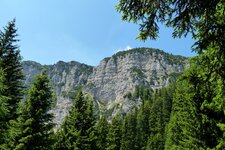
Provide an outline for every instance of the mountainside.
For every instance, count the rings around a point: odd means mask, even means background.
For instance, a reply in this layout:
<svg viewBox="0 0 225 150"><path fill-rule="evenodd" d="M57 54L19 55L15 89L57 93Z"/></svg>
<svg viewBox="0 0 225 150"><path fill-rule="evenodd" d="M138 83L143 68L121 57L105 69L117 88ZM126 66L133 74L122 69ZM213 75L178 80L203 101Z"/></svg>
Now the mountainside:
<svg viewBox="0 0 225 150"><path fill-rule="evenodd" d="M52 82L52 85L57 96L56 108L52 111L56 115L55 122L59 124L67 113L71 105L71 100L74 96L77 90L81 88L86 92L92 95L95 99L101 111L106 111L110 110L111 114L119 110L127 112L132 107L140 102L140 98L136 101L132 101L126 96L134 92L136 86L145 87L154 90L166 86L172 81L176 80L177 76L182 73L185 67L188 63L186 58L181 56L175 56L156 49L142 48L138 48L130 50L119 52L111 57L103 59L98 66L94 67L79 63L74 61L66 63L61 61L53 65L46 65L42 66L41 64L31 61L25 61L23 64L26 77L26 84L29 85L35 74L39 74L42 69L46 69L49 76Z"/></svg>
<svg viewBox="0 0 225 150"><path fill-rule="evenodd" d="M56 106L53 110L53 112L55 116L55 120L54 120L57 124L60 123L67 114L69 109L72 104L71 101L73 97L75 94L76 89L78 89L86 85L88 78L92 73L93 67L73 61L67 63L62 61L60 61L57 63L53 65L42 65L36 62L32 61L24 61L23 63L23 67L26 78L25 83L28 87L32 81L33 80L35 75L40 74L43 69L46 69L49 77L52 83L52 86L56 95Z"/></svg>

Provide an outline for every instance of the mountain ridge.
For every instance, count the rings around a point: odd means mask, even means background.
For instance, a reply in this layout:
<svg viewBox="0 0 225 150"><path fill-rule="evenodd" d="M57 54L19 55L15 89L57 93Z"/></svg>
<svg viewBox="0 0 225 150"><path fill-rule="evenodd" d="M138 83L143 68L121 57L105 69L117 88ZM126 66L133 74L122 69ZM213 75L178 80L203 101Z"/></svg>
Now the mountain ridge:
<svg viewBox="0 0 225 150"><path fill-rule="evenodd" d="M52 110L56 117L55 122L59 124L63 119L67 113L72 103L72 100L78 89L82 89L87 93L93 96L96 101L104 107L103 109L110 109L114 113L120 110L125 112L132 108L134 105L138 105L139 101L138 99L136 104L132 102L125 96L128 94L134 92L135 86L141 86L150 88L154 90L168 85L171 81L176 79L179 74L183 72L188 63L187 58L179 55L176 56L157 49L147 48L137 48L125 51L121 51L109 57L107 57L100 61L99 65L95 66L91 66L74 61L66 62L60 61L52 65L42 65L33 61L27 61L23 62L24 71L26 76L26 85L29 85L35 75L40 73L42 69L46 69L49 76L52 82L54 90L56 93L57 98L56 107Z"/></svg>

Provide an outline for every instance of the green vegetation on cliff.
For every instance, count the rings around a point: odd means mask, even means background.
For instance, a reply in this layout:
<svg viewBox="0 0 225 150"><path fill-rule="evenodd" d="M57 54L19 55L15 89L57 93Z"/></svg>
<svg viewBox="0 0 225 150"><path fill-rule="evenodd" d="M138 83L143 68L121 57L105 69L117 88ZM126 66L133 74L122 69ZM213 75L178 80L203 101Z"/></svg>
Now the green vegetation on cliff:
<svg viewBox="0 0 225 150"><path fill-rule="evenodd" d="M164 57L165 60L170 64L183 64L187 59L187 57L182 56L178 55L174 55L170 54L158 49L150 48L146 48L142 47L140 48L134 48L129 50L123 51L121 51L117 53L112 56L113 59L116 59L120 57L124 57L129 54L131 53L144 54L142 55L147 54L149 54L153 56L154 54L154 57L158 57L160 59L161 59L160 57ZM109 57L108 57L103 60L107 61L111 58Z"/></svg>

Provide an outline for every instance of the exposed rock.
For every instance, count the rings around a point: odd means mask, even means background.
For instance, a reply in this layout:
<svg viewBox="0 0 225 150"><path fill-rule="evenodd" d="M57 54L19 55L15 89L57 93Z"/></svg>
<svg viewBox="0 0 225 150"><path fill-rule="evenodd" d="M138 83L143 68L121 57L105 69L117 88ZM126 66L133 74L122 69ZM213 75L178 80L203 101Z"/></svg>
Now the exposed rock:
<svg viewBox="0 0 225 150"><path fill-rule="evenodd" d="M40 74L43 69L46 69L49 77L51 81L53 89L56 94L56 105L54 109L51 111L53 112L55 117L54 122L58 124L60 124L63 119L68 113L68 111L72 104L71 100L74 95L76 91L73 90L78 89L83 86L86 85L88 78L92 73L93 67L73 61L66 63L67 62L60 61L57 63L53 65L45 65L43 66L38 63L31 61L24 61L23 64L24 72L26 76L25 84L29 87L29 86L35 75Z"/></svg>
<svg viewBox="0 0 225 150"><path fill-rule="evenodd" d="M180 56L175 56L171 55L159 50L153 49L142 48L138 48L127 51L120 52L112 56L113 57L103 59L100 63L100 65L96 66L92 74L88 79L87 84L92 86L85 87L85 91L91 94L96 99L102 103L107 107L114 107L110 105L120 106L125 113L133 105L132 102L124 98L124 94L125 95L130 92L134 92L134 86L141 86L150 87L153 89L157 89L166 86L174 79L170 78L176 73L178 74L183 72L185 67L187 64L187 58Z"/></svg>
<svg viewBox="0 0 225 150"><path fill-rule="evenodd" d="M110 110L110 113L115 113L119 109L125 112L129 110L134 105L138 105L141 100L131 101L124 95L134 92L135 86L142 86L154 89L157 89L167 85L171 82L175 80L177 76L183 72L188 63L186 58L181 56L175 56L156 49L142 48L137 48L131 50L119 52L111 57L103 59L98 66L94 67L79 63L74 61L67 63L61 61L54 65L47 65L43 66L35 62L29 61L24 62L24 71L26 75L26 84L29 85L35 75L40 73L42 69L46 69L51 80L55 91L57 95L57 101L56 106L53 110L56 118L54 122L60 123L67 113L71 105L71 99L75 94L77 89L83 88L85 92L89 93L96 99L100 109Z"/></svg>

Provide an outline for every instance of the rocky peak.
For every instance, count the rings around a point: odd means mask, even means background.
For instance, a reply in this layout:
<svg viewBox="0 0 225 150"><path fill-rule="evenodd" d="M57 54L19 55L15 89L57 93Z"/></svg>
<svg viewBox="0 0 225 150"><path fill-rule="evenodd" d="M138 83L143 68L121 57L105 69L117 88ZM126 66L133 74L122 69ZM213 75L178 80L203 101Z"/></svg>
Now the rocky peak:
<svg viewBox="0 0 225 150"><path fill-rule="evenodd" d="M85 64L81 64L81 63L75 61L67 62L60 61L53 65L42 65L36 62L32 61L24 61L23 63L23 67L25 75L26 75L26 80L25 82L28 86L33 79L35 75L40 74L43 69L46 69L50 79L51 79L54 89L54 91L58 94L56 95L61 95L63 92L73 90L75 87L80 86L84 86L87 82L88 76L92 74L93 68L92 66L89 66Z"/></svg>
<svg viewBox="0 0 225 150"><path fill-rule="evenodd" d="M52 82L52 84L57 95L57 101L56 106L53 111L55 115L55 122L60 123L68 112L71 105L71 101L78 89L83 88L85 92L91 94L95 99L100 109L111 110L112 114L117 109L121 109L124 111L128 111L133 106L138 104L138 99L136 102L132 102L125 96L129 93L133 93L136 86L142 86L153 89L157 89L167 85L171 82L175 80L177 76L183 72L188 63L186 58L181 56L176 56L169 54L157 49L143 48L136 48L131 50L118 52L111 57L104 58L98 66L93 67L74 61L68 62L68 63L61 61L53 65L44 65L31 61L27 61L23 62L24 71L26 76L26 84L29 85L35 75L40 73L42 69L46 69L49 76Z"/></svg>
<svg viewBox="0 0 225 150"><path fill-rule="evenodd" d="M154 89L160 88L169 84L172 80L171 76L175 73L182 73L187 63L187 58L180 56L175 56L156 49L142 48L137 48L131 50L119 52L111 57L106 58L102 60L98 66L94 67L93 72L88 79L87 84L92 86L87 87L86 91L93 95L97 99L101 102L105 104L111 103L115 101L121 102L126 94L133 91L136 85L150 87Z"/></svg>

